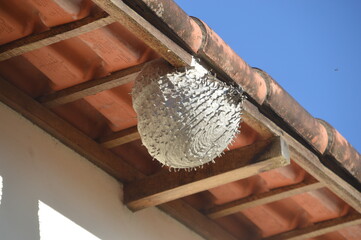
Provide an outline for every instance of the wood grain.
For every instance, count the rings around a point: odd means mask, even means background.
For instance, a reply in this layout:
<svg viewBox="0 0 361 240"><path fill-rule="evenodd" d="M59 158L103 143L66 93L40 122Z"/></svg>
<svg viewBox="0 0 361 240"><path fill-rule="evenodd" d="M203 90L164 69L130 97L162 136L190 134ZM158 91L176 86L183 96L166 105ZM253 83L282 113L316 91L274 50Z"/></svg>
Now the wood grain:
<svg viewBox="0 0 361 240"><path fill-rule="evenodd" d="M96 94L103 91L117 87L135 80L138 75L139 75L144 64L142 64L115 72L105 77L89 81L58 91L45 96L40 97L38 100L46 106L49 107L53 107L75 101L84 97Z"/></svg>
<svg viewBox="0 0 361 240"><path fill-rule="evenodd" d="M124 194L125 202L130 209L135 210L139 210L147 207L154 206L176 199L225 184L257 174L261 172L288 165L290 161L288 153L288 148L286 143L279 137L257 142L249 146L227 152L221 157L215 160L215 163L207 165L196 171L187 172L183 170L176 172L163 172L125 185L124 190Z"/></svg>
<svg viewBox="0 0 361 240"><path fill-rule="evenodd" d="M36 34L31 35L9 43L0 46L0 61L8 59L46 46L71 38L107 25L116 21L105 12L99 12L92 15L84 18L80 20L66 24L54 27L47 31Z"/></svg>
<svg viewBox="0 0 361 240"><path fill-rule="evenodd" d="M124 182L134 181L135 179L144 177L130 165L124 161L118 156L104 148L87 136L64 120L60 118L55 114L27 95L19 90L15 87L0 77L0 101L1 101L26 117L36 124L40 126L63 143L91 161L93 163L117 179Z"/></svg>
<svg viewBox="0 0 361 240"><path fill-rule="evenodd" d="M265 204L283 199L299 194L321 188L324 186L323 184L312 178L313 179L306 179L300 183L271 190L272 191L257 194L237 200L218 206L212 208L207 210L206 213L209 217L213 219L222 217L236 213L245 209Z"/></svg>
<svg viewBox="0 0 361 240"><path fill-rule="evenodd" d="M99 143L106 148L112 148L131 142L140 139L140 136L137 129L137 125L133 127L129 128L115 133L112 135L106 137L99 140Z"/></svg>
<svg viewBox="0 0 361 240"><path fill-rule="evenodd" d="M317 223L308 227L297 229L283 233L270 237L263 239L266 240L286 240L284 239L293 240L300 240L307 239L315 237L331 232L336 231L343 228L361 224L361 215L358 213L352 213L342 217Z"/></svg>
<svg viewBox="0 0 361 240"><path fill-rule="evenodd" d="M201 213L195 210L189 204L184 201L180 200L175 200L158 206L158 208L162 210L171 216L178 220L183 224L191 229L193 229L206 239L209 240L236 240L236 238L226 231L215 222L211 220L205 216Z"/></svg>
<svg viewBox="0 0 361 240"><path fill-rule="evenodd" d="M361 213L361 193L321 163L318 157L308 149L284 131L273 122L259 112L258 108L248 101L245 101L244 106L244 116L245 121L257 121L266 127L276 136L282 136L289 145L291 159L293 160L306 171L323 184L357 211Z"/></svg>
<svg viewBox="0 0 361 240"><path fill-rule="evenodd" d="M191 65L192 60L192 56L171 40L156 28L137 13L129 7L122 1L110 0L94 0L92 1L105 11L111 16L118 21L134 34L140 39L142 39L145 43L159 54L166 60L171 64L176 67L182 67Z"/></svg>

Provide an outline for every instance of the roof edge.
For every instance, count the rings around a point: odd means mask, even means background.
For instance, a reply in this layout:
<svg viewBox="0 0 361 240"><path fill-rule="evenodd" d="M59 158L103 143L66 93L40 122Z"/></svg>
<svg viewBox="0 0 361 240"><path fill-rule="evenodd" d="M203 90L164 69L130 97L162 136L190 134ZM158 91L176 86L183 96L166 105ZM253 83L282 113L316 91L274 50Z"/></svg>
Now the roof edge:
<svg viewBox="0 0 361 240"><path fill-rule="evenodd" d="M198 57L206 61L214 67L222 71L235 82L242 86L246 93L261 107L270 109L287 124L300 137L307 142L308 148L310 147L325 159L332 158L336 160L338 164L361 184L361 156L353 146L334 128L329 124L322 120L315 118L309 113L288 93L271 77L265 72L259 69L251 68L228 44L204 22L196 18L188 16L173 0L137 0L131 2L136 2L145 7L168 28L169 31L176 35L179 40ZM357 188L361 191L361 187Z"/></svg>

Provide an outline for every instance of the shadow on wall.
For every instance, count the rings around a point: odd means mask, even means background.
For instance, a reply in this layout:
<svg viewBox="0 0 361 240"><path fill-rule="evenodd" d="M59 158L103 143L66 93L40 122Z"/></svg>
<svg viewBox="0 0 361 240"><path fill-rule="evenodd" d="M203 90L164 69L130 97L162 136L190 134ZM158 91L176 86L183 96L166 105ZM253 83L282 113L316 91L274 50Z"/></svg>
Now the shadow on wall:
<svg viewBox="0 0 361 240"><path fill-rule="evenodd" d="M15 166L9 169L3 164L6 159L4 156L4 144L1 140L0 145L1 150L0 169L0 174L2 177L2 196L0 208L0 230L2 238L7 239L40 239L39 230L39 224L37 216L38 212L38 204L33 192L29 190L27 184L23 182L21 178L17 179L15 175L16 173L20 173L19 169ZM9 159L11 162L13 159Z"/></svg>
<svg viewBox="0 0 361 240"><path fill-rule="evenodd" d="M72 151L19 115L0 103L0 174L2 181L2 196L0 208L0 225L1 239L7 240L12 239L105 239L146 239L154 240L169 239L171 235L173 240L194 239L203 239L154 207L133 214L121 203L122 191L120 184L76 153Z"/></svg>

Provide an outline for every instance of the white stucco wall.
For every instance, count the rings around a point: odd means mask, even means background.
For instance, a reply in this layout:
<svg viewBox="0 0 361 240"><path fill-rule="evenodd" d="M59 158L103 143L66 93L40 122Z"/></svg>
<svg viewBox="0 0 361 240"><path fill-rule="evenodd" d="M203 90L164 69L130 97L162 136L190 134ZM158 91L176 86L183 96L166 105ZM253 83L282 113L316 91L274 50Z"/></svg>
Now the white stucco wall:
<svg viewBox="0 0 361 240"><path fill-rule="evenodd" d="M121 202L122 196L121 185L112 178L82 157L12 110L0 103L0 238L5 240L40 239L123 239L131 240L136 239L158 240L162 239L183 240L198 240L202 238L156 208L151 208L135 213L130 212Z"/></svg>

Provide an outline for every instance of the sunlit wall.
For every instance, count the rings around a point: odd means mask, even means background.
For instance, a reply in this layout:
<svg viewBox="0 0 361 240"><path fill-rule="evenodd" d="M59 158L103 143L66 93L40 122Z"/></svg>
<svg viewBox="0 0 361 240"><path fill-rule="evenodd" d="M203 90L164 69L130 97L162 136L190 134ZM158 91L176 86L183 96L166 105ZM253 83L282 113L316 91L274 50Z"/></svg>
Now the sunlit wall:
<svg viewBox="0 0 361 240"><path fill-rule="evenodd" d="M97 239L156 240L166 239L179 240L200 240L199 236L156 208L151 208L135 213L128 210L122 203L122 186L115 180L85 159L49 135L15 112L0 103L0 190L1 201L0 210L0 240L17 239L82 239L93 240Z"/></svg>

